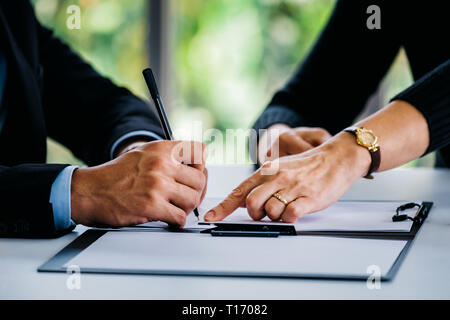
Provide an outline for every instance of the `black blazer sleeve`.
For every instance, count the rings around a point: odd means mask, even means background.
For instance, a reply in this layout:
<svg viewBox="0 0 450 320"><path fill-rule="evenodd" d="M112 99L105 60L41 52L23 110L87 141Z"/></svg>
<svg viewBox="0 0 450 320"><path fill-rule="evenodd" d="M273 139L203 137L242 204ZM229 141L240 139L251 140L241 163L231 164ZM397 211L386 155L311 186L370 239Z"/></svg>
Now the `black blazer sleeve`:
<svg viewBox="0 0 450 320"><path fill-rule="evenodd" d="M408 88L393 98L392 101L397 99L406 101L416 107L424 116L427 122L429 130L430 140L429 146L426 153L434 151L450 144L450 59L445 62L421 78Z"/></svg>
<svg viewBox="0 0 450 320"><path fill-rule="evenodd" d="M49 203L51 187L59 172L63 170L67 165L53 164L24 164L11 167L0 166L0 201L1 205L0 212L0 236L15 237L54 237L67 232L73 229L56 231L54 224L53 211L50 203Z"/></svg>
<svg viewBox="0 0 450 320"><path fill-rule="evenodd" d="M43 104L45 115L45 119L49 136L65 145L78 157L90 165L96 165L110 160L110 149L113 143L121 136L129 132L137 130L148 130L163 136L158 120L148 105L126 89L115 85L108 79L101 76L60 40L53 36L51 31L38 25L40 62L43 68ZM135 70L139 74L141 70Z"/></svg>
<svg viewBox="0 0 450 320"><path fill-rule="evenodd" d="M3 102L9 107L7 120L0 136L2 151L0 165L0 236L39 237L55 237L70 230L55 231L53 212L50 202L51 187L58 174L68 165L64 164L45 164L45 140L48 135L70 148L76 155L90 165L95 165L108 161L111 145L122 135L135 130L149 130L162 135L158 120L151 111L148 105L125 89L117 86L96 72L67 46L53 36L51 31L39 25L27 0L0 3L0 21L5 27L3 36L4 46L14 44L4 52L9 54L7 93ZM36 78L34 74L36 69L40 69Z"/></svg>
<svg viewBox="0 0 450 320"><path fill-rule="evenodd" d="M383 2L382 18L383 26L380 30L369 30L366 25L367 14L366 9L371 4L378 4L377 1L363 1L339 0L327 24L315 45L301 66L284 88L276 93L268 106L261 115L254 125L254 129L264 129L275 123L284 123L293 127L298 126L316 126L325 128L333 134L338 132L350 124L362 110L368 98L376 89L380 81L387 71L400 48L399 38L393 25L395 21L395 7L387 2Z"/></svg>

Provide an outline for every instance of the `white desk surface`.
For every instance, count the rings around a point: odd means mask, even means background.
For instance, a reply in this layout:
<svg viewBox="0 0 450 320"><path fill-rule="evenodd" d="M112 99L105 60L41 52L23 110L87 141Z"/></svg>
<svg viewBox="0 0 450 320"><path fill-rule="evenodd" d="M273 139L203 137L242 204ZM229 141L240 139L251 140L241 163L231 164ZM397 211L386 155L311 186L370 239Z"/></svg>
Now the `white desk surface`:
<svg viewBox="0 0 450 320"><path fill-rule="evenodd" d="M58 239L42 240L30 239L0 239L0 299L450 299L450 170L424 169L399 169L377 175L374 181L360 179L343 198L350 199L406 200L414 199L429 200L435 203L430 215L422 227L393 281L381 283L381 289L369 290L364 281L293 279L184 276L154 276L81 274L81 290L69 290L66 285L68 274L60 273L37 273L36 268L55 254L84 231L85 227L77 227L76 231ZM225 196L236 184L250 173L250 166L229 166L227 167L209 167L209 179L208 196Z"/></svg>

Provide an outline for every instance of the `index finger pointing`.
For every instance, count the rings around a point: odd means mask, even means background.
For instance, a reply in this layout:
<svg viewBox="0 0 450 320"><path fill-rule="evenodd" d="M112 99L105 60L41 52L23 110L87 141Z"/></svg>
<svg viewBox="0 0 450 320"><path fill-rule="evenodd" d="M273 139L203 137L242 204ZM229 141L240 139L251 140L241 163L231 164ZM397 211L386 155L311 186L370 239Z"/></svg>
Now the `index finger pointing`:
<svg viewBox="0 0 450 320"><path fill-rule="evenodd" d="M218 221L222 220L229 215L238 208L245 204L245 200L250 191L259 184L259 180L253 176L243 182L230 193L227 198L214 208L208 211L204 217L205 221Z"/></svg>

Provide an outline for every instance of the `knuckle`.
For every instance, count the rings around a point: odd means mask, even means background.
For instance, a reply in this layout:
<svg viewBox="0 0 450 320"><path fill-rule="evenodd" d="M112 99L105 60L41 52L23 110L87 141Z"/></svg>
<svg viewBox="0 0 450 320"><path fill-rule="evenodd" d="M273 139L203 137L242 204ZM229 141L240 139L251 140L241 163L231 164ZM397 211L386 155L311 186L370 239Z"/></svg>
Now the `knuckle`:
<svg viewBox="0 0 450 320"><path fill-rule="evenodd" d="M272 160L266 161L260 169L255 173L254 178L256 181L256 183L266 180L268 176L272 176L278 172L280 165L280 161L276 158L280 155L275 153L270 156L275 160Z"/></svg>
<svg viewBox="0 0 450 320"><path fill-rule="evenodd" d="M152 165L153 168L159 171L165 171L169 169L169 161L163 157L159 156L160 157L155 158Z"/></svg>
<svg viewBox="0 0 450 320"><path fill-rule="evenodd" d="M285 132L286 133L282 133L279 137L278 139L281 145L281 143L286 143L287 141L288 139L289 141L289 133Z"/></svg>
<svg viewBox="0 0 450 320"><path fill-rule="evenodd" d="M185 224L186 220L186 215L184 213L178 212L174 214L174 218L176 223L181 226L183 226Z"/></svg>
<svg viewBox="0 0 450 320"><path fill-rule="evenodd" d="M157 190L168 190L169 187L167 181L161 176L156 176L153 181L152 187Z"/></svg>
<svg viewBox="0 0 450 320"><path fill-rule="evenodd" d="M231 198L235 198L236 199L240 198L244 196L244 192L242 188L241 187L237 187L233 189L231 194L230 195Z"/></svg>
<svg viewBox="0 0 450 320"><path fill-rule="evenodd" d="M152 211L156 206L157 199L155 195L153 193L149 193L147 197L146 201L143 201L137 204L137 208L139 212L146 214L152 212Z"/></svg>
<svg viewBox="0 0 450 320"><path fill-rule="evenodd" d="M277 209L277 207L273 202L269 201L270 202L266 203L265 207L264 207L267 214L272 214L276 213Z"/></svg>
<svg viewBox="0 0 450 320"><path fill-rule="evenodd" d="M330 136L329 132L326 129L322 128L318 127L320 128L316 128L316 132L323 138Z"/></svg>
<svg viewBox="0 0 450 320"><path fill-rule="evenodd" d="M146 205L151 207L152 206L157 204L160 198L161 200L162 198L162 197L158 188L153 188L155 187L151 188L146 192L146 197L144 202L142 202Z"/></svg>
<svg viewBox="0 0 450 320"><path fill-rule="evenodd" d="M205 174L200 171L197 171L196 176L195 182L196 181L194 188L195 189L198 191L202 191L205 187L207 183L207 179L205 175Z"/></svg>
<svg viewBox="0 0 450 320"><path fill-rule="evenodd" d="M291 205L286 208L286 213L294 217L299 218L302 214L301 208L297 205Z"/></svg>
<svg viewBox="0 0 450 320"><path fill-rule="evenodd" d="M248 196L250 197L247 197L245 201L247 209L256 209L257 205L258 206L256 198L252 196Z"/></svg>
<svg viewBox="0 0 450 320"><path fill-rule="evenodd" d="M161 194L161 190L157 188L151 188L147 193L147 198L145 202L148 205L154 205L158 204L161 199L164 199L164 195Z"/></svg>
<svg viewBox="0 0 450 320"><path fill-rule="evenodd" d="M163 150L167 148L168 145L167 142L168 141L162 140L158 141L154 141L148 144L147 143L147 148L151 148L156 150L155 151Z"/></svg>
<svg viewBox="0 0 450 320"><path fill-rule="evenodd" d="M226 211L227 209L227 204L226 200L222 202L217 205L215 209L217 209L219 211Z"/></svg>
<svg viewBox="0 0 450 320"><path fill-rule="evenodd" d="M277 174L277 179L283 181L289 180L290 176L289 172L288 172L284 170L280 170Z"/></svg>
<svg viewBox="0 0 450 320"><path fill-rule="evenodd" d="M196 208L200 201L200 196L198 195L193 196L195 197L190 197L188 200L186 211L186 213L188 213L192 211Z"/></svg>
<svg viewBox="0 0 450 320"><path fill-rule="evenodd" d="M263 170L268 170L272 168L272 161L268 160L270 161L266 161L261 167L262 171ZM261 170L258 170L258 175L259 173Z"/></svg>
<svg viewBox="0 0 450 320"><path fill-rule="evenodd" d="M208 178L207 173L206 174L202 174L202 178L201 179L202 183L201 187L202 185L202 190L206 187L208 182Z"/></svg>
<svg viewBox="0 0 450 320"><path fill-rule="evenodd" d="M183 159L184 153L185 155L187 151L189 152L190 150L188 145L183 141L172 141L170 152L171 159L173 159L176 161L182 161Z"/></svg>
<svg viewBox="0 0 450 320"><path fill-rule="evenodd" d="M194 205L195 207L199 205L201 201L202 195L202 193L200 192L198 192L195 197L194 201Z"/></svg>

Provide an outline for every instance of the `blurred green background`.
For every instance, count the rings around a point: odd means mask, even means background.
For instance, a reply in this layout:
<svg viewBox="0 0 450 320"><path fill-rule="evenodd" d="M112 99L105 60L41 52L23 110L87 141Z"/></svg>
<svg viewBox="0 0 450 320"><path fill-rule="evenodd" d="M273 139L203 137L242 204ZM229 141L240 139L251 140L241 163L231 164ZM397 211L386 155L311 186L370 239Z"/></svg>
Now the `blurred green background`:
<svg viewBox="0 0 450 320"><path fill-rule="evenodd" d="M202 120L203 129L249 128L264 108L275 91L284 84L310 49L332 10L336 0L170 0L169 10L163 20L166 25L169 48L167 56L170 83L165 83L165 102L173 128L178 129L189 128L194 120ZM54 29L55 33L95 67L100 73L113 79L116 83L127 87L141 97L147 97L148 93L141 76L141 70L149 65L148 36L150 11L149 0L31 0L41 23ZM396 93L405 88L412 82L405 54L401 51L376 97L379 104L384 104ZM48 162L81 163L64 148L53 141L49 141ZM81 8L81 30L66 28L67 7L74 4ZM408 164L409 166L433 164L433 155Z"/></svg>

